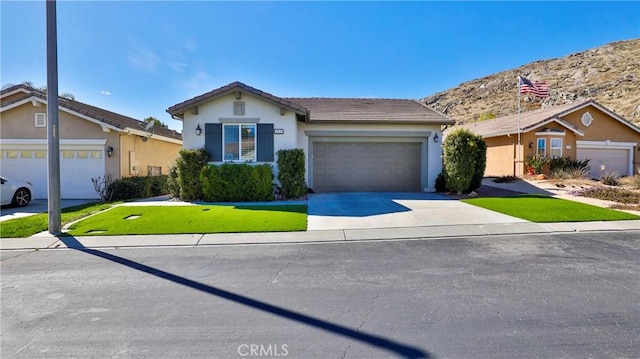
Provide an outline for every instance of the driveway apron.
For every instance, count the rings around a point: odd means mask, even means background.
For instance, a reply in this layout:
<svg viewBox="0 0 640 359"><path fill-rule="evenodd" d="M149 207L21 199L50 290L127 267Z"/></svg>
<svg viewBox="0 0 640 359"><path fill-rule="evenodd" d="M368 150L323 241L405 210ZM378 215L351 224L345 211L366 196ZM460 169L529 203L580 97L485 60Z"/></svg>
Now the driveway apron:
<svg viewBox="0 0 640 359"><path fill-rule="evenodd" d="M403 193L367 192L365 193L333 193L311 194L308 198L308 230L379 228L410 227L429 226L510 223L521 223L527 221L478 207L456 200L452 200L444 196L431 193Z"/></svg>

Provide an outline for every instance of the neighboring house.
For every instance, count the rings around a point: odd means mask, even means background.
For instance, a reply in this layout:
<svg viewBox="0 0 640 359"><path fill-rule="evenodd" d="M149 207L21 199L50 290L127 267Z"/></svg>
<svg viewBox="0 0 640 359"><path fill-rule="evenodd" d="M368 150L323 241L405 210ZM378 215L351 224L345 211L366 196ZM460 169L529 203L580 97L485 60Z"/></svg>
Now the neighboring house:
<svg viewBox="0 0 640 359"><path fill-rule="evenodd" d="M125 177L167 174L169 166L176 158L182 144L181 134L165 128L155 127L149 131L145 130L144 123L135 119L69 99L59 97L59 120L61 199L91 199L99 197L91 180L109 174L113 180ZM0 92L1 107L0 112L1 127L0 138L1 174L7 178L27 180L34 184L36 198L48 198L47 113L47 100L45 92L23 85L15 85Z"/></svg>
<svg viewBox="0 0 640 359"><path fill-rule="evenodd" d="M602 174L615 172L620 175L633 175L640 166L640 155L638 151L640 140L640 129L628 121L593 100L582 101L520 114L520 121L517 114L508 116L450 128L445 133L459 127L464 127L484 137L487 144L487 166L484 176L523 175L526 169L524 163L535 155L543 157L567 157L580 160L590 159L590 177L599 178ZM518 121L520 130L521 144L518 152Z"/></svg>
<svg viewBox="0 0 640 359"><path fill-rule="evenodd" d="M276 152L281 149L302 148L306 155L306 179L308 186L317 192L352 191L434 191L435 179L442 169L440 140L442 126L455 123L450 119L437 113L415 100L398 99L296 98L280 98L238 82L230 84L172 106L166 111L183 123L184 149L206 148L211 164L232 163L270 163L277 175Z"/></svg>

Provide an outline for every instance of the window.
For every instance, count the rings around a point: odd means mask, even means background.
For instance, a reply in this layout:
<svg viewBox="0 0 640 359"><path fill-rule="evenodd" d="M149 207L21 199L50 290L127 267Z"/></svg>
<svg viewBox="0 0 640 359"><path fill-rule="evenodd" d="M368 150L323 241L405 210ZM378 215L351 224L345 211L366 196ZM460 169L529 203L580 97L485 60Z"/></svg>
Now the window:
<svg viewBox="0 0 640 359"><path fill-rule="evenodd" d="M91 158L94 159L98 159L102 158L102 151L91 151Z"/></svg>
<svg viewBox="0 0 640 359"><path fill-rule="evenodd" d="M38 159L43 159L47 157L47 152L43 150L39 150L35 151L35 158Z"/></svg>
<svg viewBox="0 0 640 359"><path fill-rule="evenodd" d="M77 158L82 159L88 159L89 157L89 151L79 150L81 151L77 151Z"/></svg>
<svg viewBox="0 0 640 359"><path fill-rule="evenodd" d="M33 157L33 151L29 150L22 150L21 153L21 158L25 159L29 159Z"/></svg>
<svg viewBox="0 0 640 359"><path fill-rule="evenodd" d="M562 150L563 142L561 138L551 138L551 149L550 151L551 157L557 158L555 157L562 157Z"/></svg>
<svg viewBox="0 0 640 359"><path fill-rule="evenodd" d="M256 161L256 124L225 124L223 133L224 137L223 144L223 157L224 161Z"/></svg>
<svg viewBox="0 0 640 359"><path fill-rule="evenodd" d="M592 123L593 119L589 112L585 112L581 117L581 121L584 126L588 127Z"/></svg>
<svg viewBox="0 0 640 359"><path fill-rule="evenodd" d="M35 113L35 127L46 127L46 113Z"/></svg>
<svg viewBox="0 0 640 359"><path fill-rule="evenodd" d="M62 158L65 159L73 159L74 157L74 151L61 151L62 153Z"/></svg>
<svg viewBox="0 0 640 359"><path fill-rule="evenodd" d="M537 140L537 144L536 155L539 157L546 157L546 139L544 138L538 138Z"/></svg>
<svg viewBox="0 0 640 359"><path fill-rule="evenodd" d="M158 176L162 175L162 167L156 166L148 166L148 176Z"/></svg>
<svg viewBox="0 0 640 359"><path fill-rule="evenodd" d="M6 153L6 158L15 159L19 158L18 157L18 151L16 150L7 150Z"/></svg>

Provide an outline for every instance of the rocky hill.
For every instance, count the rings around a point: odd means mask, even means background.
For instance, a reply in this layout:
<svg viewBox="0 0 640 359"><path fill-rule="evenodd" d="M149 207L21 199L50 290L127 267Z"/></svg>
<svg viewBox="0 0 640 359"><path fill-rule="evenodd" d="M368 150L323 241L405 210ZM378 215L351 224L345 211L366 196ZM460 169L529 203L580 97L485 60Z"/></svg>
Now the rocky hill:
<svg viewBox="0 0 640 359"><path fill-rule="evenodd" d="M597 48L559 58L538 61L513 69L463 83L456 87L421 99L430 107L462 123L517 113L518 103L517 76L521 75L532 80L547 80L550 90L550 96L543 99L537 99L531 95L521 95L522 112L564 104L584 99L591 98L635 124L640 124L640 38L610 43Z"/></svg>

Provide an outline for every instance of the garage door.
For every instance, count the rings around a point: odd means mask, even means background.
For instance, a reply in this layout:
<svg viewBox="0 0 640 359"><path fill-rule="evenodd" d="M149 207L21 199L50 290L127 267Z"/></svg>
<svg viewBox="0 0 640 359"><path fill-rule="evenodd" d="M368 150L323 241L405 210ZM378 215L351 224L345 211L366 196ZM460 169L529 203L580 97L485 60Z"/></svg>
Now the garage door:
<svg viewBox="0 0 640 359"><path fill-rule="evenodd" d="M610 173L614 172L620 175L629 175L628 171L629 161L629 149L609 148L577 148L577 157L579 160L590 159L589 165L591 167L589 175L594 178L599 178L604 173ZM600 170L604 165L604 171Z"/></svg>
<svg viewBox="0 0 640 359"><path fill-rule="evenodd" d="M313 189L317 192L337 192L354 191L358 192L375 191L420 191L420 183L421 143L385 143L335 142L313 142Z"/></svg>
<svg viewBox="0 0 640 359"><path fill-rule="evenodd" d="M75 148L71 147L65 148L61 146L60 157L60 163L61 199L90 199L99 198L93 187L92 178L104 176L104 166L103 151L101 147L95 148ZM47 171L48 165L47 150L41 147L25 147L19 148L2 148L2 175L8 178L29 181L34 185L35 195L37 199L46 199L48 195L48 176Z"/></svg>

